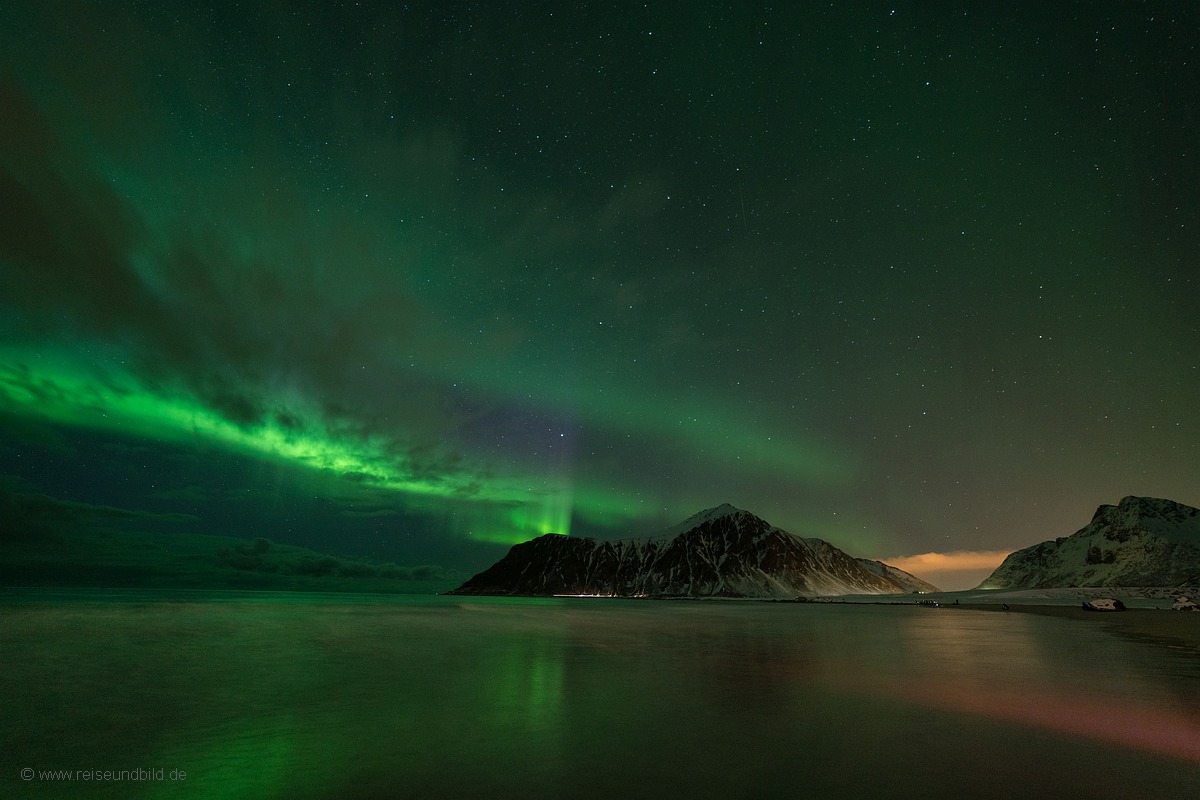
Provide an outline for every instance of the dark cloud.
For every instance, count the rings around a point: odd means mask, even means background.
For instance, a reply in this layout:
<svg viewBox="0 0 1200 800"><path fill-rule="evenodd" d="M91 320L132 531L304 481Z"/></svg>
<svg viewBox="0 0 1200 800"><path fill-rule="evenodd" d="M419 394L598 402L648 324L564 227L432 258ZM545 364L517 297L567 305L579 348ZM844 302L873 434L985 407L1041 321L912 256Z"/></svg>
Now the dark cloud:
<svg viewBox="0 0 1200 800"><path fill-rule="evenodd" d="M151 495L151 499L161 501L197 504L206 503L212 499L212 493L208 488L197 485L189 485L180 487L156 491Z"/></svg>
<svg viewBox="0 0 1200 800"><path fill-rule="evenodd" d="M37 540L77 525L91 525L115 520L152 523L171 522L194 522L197 518L189 514L173 513L160 513L64 500L36 492L14 491L0 484L0 534L10 541ZM8 484L12 486L11 476L3 476Z"/></svg>
<svg viewBox="0 0 1200 800"><path fill-rule="evenodd" d="M116 338L145 324L146 314L153 315L157 304L129 268L129 256L145 234L139 217L106 182L99 179L69 151L34 102L10 74L0 72L0 102L6 110L0 125L0 202L7 211L0 218L0 276L7 305L16 305L22 320L44 330L67 313L77 332Z"/></svg>

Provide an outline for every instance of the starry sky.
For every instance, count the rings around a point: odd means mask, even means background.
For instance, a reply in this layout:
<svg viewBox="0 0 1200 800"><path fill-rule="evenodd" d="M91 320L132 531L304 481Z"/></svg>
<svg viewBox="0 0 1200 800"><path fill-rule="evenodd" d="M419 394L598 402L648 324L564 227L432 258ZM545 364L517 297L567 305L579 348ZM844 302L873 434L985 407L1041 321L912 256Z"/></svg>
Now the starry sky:
<svg viewBox="0 0 1200 800"><path fill-rule="evenodd" d="M796 534L822 537L854 555L886 559L950 589L976 585L1007 552L1080 529L1098 506L1135 493L1200 505L1200 6L1158 2L838 3L79 2L13 1L0 6L0 479L5 489L131 512L171 530L269 537L338 553L480 571L515 543L549 531L612 538L648 534L727 501Z"/></svg>

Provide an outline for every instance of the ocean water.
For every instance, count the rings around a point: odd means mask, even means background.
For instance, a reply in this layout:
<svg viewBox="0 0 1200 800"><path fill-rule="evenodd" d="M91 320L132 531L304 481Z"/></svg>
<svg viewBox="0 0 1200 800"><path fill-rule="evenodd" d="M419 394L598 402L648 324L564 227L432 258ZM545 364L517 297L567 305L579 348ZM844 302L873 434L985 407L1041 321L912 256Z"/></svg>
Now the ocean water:
<svg viewBox="0 0 1200 800"><path fill-rule="evenodd" d="M491 798L1016 798L1194 798L1200 796L1200 664L1195 652L1157 640L1117 635L1101 625L1027 614L897 606L705 602L196 593L185 597L129 592L0 597L0 796L16 798Z"/></svg>

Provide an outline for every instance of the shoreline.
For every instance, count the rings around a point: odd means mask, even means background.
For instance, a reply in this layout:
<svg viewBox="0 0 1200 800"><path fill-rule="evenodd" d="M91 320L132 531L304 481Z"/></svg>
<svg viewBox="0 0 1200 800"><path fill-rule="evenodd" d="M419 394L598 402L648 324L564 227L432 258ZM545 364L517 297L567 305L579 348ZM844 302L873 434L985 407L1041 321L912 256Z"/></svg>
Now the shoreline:
<svg viewBox="0 0 1200 800"><path fill-rule="evenodd" d="M1098 625L1117 635L1167 646L1200 657L1200 612L1175 611L1171 607L1176 596L1200 599L1200 590L1195 587L1073 587L1066 588L1026 590L972 590L932 593L900 598L862 595L823 599L818 602L914 606L990 613L1032 614L1072 621L1076 624ZM1086 611L1082 607L1083 601L1108 597L1120 599L1127 607L1125 611L1113 612Z"/></svg>
<svg viewBox="0 0 1200 800"><path fill-rule="evenodd" d="M1196 599L1200 593L1192 588L1084 588L1008 591L1000 590L929 593L922 595L852 595L817 598L802 601L777 598L679 598L699 602L768 602L804 605L861 605L923 608L933 613L949 609L987 613L1034 614L1102 626L1115 633L1180 648L1200 657L1200 613L1171 610L1172 597L1182 595ZM335 602L353 604L402 604L420 596L446 597L446 594L418 592L412 594L241 590L181 590L74 587L0 587L0 606L20 607L83 603L143 603L150 602L183 603L274 602ZM1082 601L1102 597L1117 597L1128 606L1125 611L1113 612L1084 611ZM644 598L601 598L605 599L648 600Z"/></svg>
<svg viewBox="0 0 1200 800"><path fill-rule="evenodd" d="M1200 613L1156 608L1132 608L1119 612L1097 612L1087 611L1078 606L1049 604L1045 605L1027 603L1010 604L1006 611L1002 605L986 603L978 604L964 604L943 606L944 608L968 610L990 613L1012 613L1031 614L1075 621L1082 624L1094 624L1101 625L1115 633L1141 639L1152 639L1200 655Z"/></svg>

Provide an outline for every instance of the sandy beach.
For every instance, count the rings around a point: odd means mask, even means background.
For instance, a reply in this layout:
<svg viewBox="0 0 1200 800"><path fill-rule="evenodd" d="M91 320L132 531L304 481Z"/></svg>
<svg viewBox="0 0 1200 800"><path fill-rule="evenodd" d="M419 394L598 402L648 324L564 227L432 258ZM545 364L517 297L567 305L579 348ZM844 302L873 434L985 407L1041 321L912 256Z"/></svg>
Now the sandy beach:
<svg viewBox="0 0 1200 800"><path fill-rule="evenodd" d="M1161 641L1166 644L1189 649L1200 655L1200 613L1175 611L1151 608L1131 608L1122 612L1092 612L1083 610L1081 606L1074 606L1059 604L1049 605L1025 603L1010 603L1006 612L1004 605L992 603L970 604L945 606L952 609L974 610L1001 613L1029 613L1074 620L1084 624L1101 625L1117 634Z"/></svg>
<svg viewBox="0 0 1200 800"><path fill-rule="evenodd" d="M1174 597L1182 595L1195 599L1200 597L1200 590L1192 588L1164 587L1103 588L1093 587L1007 591L1002 590L950 592L922 595L919 600L906 597L857 596L840 598L836 602L912 605L918 603L936 603L940 609L985 611L999 613L1027 613L1073 620L1082 624L1099 625L1116 634L1160 643L1200 654L1200 613L1171 610ZM1119 598L1128 608L1121 612L1096 612L1083 610L1082 601L1106 597Z"/></svg>

